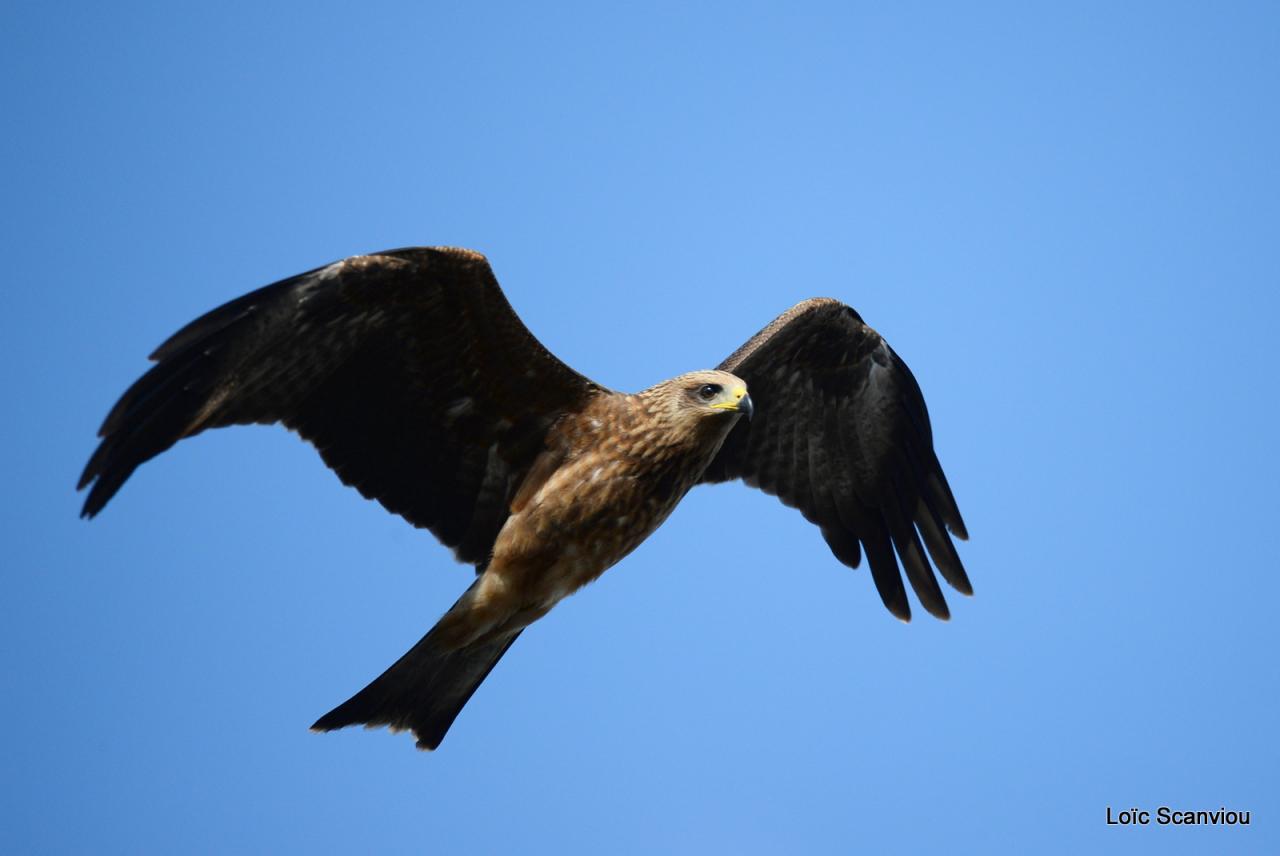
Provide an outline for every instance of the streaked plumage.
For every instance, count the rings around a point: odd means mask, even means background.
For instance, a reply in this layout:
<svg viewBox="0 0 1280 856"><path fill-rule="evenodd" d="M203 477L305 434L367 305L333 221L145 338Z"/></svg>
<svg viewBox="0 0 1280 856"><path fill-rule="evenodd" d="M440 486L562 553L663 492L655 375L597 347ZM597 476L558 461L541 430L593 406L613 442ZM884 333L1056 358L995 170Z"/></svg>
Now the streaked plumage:
<svg viewBox="0 0 1280 856"><path fill-rule="evenodd" d="M865 551L878 592L892 613L905 620L910 613L897 559L923 606L941 618L949 614L929 560L954 588L972 592L950 536L968 537L933 448L928 414L913 376L887 344L846 305L830 299L807 300L783 314L714 370L686 374L634 395L613 392L571 370L540 345L511 310L483 256L460 249L415 248L355 257L282 281L230 302L184 327L151 355L158 364L131 387L108 415L79 487L90 487L83 514L91 517L101 510L137 466L186 437L225 425L280 422L310 441L344 482L437 537L479 573L474 583L426 636L378 679L314 725L320 731L358 723L413 729L421 748L435 749L466 701L525 627L640 545L694 484L740 478L797 508L818 527L838 560L855 567Z"/></svg>

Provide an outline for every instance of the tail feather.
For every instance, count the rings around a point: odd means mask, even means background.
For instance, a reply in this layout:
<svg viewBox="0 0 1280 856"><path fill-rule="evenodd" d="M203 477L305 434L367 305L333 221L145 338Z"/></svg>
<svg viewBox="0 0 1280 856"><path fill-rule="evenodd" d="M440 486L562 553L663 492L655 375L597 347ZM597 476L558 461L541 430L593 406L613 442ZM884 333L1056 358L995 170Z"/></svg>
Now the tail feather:
<svg viewBox="0 0 1280 856"><path fill-rule="evenodd" d="M449 649L438 642L438 624L393 665L357 694L322 717L312 726L312 730L326 732L352 725L387 726L394 730L411 730L417 739L417 747L426 751L437 748L463 707L520 634L521 629L496 638L490 637L456 649Z"/></svg>

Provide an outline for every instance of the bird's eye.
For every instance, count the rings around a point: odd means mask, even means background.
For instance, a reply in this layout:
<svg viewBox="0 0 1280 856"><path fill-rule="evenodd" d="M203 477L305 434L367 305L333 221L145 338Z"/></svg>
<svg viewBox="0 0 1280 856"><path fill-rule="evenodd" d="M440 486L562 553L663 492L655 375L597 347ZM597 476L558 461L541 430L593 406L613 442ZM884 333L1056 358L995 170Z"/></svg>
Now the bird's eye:
<svg viewBox="0 0 1280 856"><path fill-rule="evenodd" d="M717 384L705 384L698 389L698 394L701 399L705 401L709 401L718 395L722 391L722 387Z"/></svg>

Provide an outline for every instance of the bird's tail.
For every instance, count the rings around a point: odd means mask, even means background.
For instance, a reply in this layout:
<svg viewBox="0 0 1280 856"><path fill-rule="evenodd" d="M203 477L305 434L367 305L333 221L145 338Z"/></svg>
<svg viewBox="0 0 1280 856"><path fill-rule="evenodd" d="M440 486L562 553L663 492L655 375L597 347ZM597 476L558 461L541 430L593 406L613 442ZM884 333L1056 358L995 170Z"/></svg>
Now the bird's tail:
<svg viewBox="0 0 1280 856"><path fill-rule="evenodd" d="M322 717L312 726L312 730L325 732L361 723L368 727L387 726L394 730L412 729L419 749L434 750L440 743L463 707L522 631L517 629L508 634L484 638L458 648L451 648L441 643L442 620L394 664L357 694Z"/></svg>

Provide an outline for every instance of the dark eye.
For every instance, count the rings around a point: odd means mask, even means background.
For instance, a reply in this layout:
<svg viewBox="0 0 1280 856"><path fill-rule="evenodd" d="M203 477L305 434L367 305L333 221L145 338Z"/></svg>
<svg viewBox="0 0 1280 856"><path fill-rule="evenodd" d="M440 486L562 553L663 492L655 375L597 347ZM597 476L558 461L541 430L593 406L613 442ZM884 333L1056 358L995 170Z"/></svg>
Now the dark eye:
<svg viewBox="0 0 1280 856"><path fill-rule="evenodd" d="M722 387L717 384L705 384L698 389L698 394L701 399L705 401L710 401L722 392Z"/></svg>

